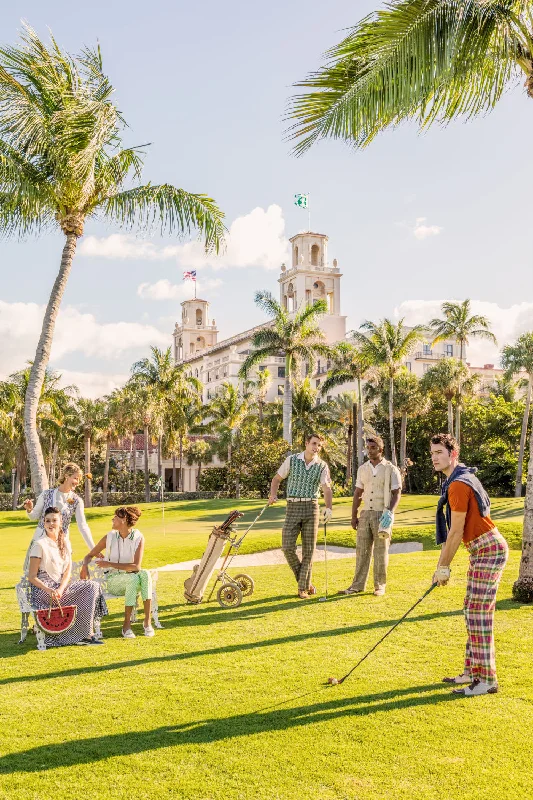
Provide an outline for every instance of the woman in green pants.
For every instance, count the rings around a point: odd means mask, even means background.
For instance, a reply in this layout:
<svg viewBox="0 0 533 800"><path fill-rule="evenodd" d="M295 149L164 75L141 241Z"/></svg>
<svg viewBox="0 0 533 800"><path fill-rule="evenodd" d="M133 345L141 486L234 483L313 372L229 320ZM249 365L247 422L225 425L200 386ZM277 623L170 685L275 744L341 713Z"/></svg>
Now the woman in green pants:
<svg viewBox="0 0 533 800"><path fill-rule="evenodd" d="M123 637L129 639L136 638L131 628L131 615L137 601L137 594L141 594L144 607L144 636L154 637L154 630L151 624L151 612L152 584L150 572L141 568L144 549L144 536L135 526L142 512L135 506L122 506L117 508L112 521L112 530L97 543L84 559L80 577L88 578L88 564L96 556L96 564L106 572L106 589L110 594L125 597L125 614L122 632ZM105 559L101 556L105 548Z"/></svg>

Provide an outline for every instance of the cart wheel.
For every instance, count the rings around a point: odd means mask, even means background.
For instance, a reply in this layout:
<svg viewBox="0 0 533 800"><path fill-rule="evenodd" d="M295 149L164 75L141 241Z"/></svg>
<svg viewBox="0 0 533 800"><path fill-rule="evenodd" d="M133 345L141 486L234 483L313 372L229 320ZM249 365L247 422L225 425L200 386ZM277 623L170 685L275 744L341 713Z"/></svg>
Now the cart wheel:
<svg viewBox="0 0 533 800"><path fill-rule="evenodd" d="M252 595L254 590L254 581L249 575L245 574L237 574L234 579L239 586L241 590L243 597L247 597Z"/></svg>
<svg viewBox="0 0 533 800"><path fill-rule="evenodd" d="M236 608L241 604L243 595L239 586L228 584L224 584L219 589L217 593L217 598L220 605L225 608Z"/></svg>

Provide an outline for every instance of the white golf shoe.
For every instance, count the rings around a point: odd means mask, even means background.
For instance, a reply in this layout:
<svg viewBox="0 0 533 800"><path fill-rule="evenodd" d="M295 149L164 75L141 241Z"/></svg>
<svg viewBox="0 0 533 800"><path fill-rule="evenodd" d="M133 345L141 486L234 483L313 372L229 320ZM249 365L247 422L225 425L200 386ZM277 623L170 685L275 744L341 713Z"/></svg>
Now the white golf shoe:
<svg viewBox="0 0 533 800"><path fill-rule="evenodd" d="M454 689L452 693L461 694L468 697L489 694L494 694L498 692L498 688L497 684L489 684L476 679L462 689Z"/></svg>

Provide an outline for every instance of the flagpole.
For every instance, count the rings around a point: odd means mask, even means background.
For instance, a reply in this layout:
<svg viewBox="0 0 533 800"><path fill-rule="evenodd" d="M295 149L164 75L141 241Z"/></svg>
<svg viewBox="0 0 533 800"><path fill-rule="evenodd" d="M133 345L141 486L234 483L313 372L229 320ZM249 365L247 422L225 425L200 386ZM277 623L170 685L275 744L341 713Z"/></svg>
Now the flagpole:
<svg viewBox="0 0 533 800"><path fill-rule="evenodd" d="M310 193L307 194L308 200L308 232L311 232L311 219L310 200Z"/></svg>

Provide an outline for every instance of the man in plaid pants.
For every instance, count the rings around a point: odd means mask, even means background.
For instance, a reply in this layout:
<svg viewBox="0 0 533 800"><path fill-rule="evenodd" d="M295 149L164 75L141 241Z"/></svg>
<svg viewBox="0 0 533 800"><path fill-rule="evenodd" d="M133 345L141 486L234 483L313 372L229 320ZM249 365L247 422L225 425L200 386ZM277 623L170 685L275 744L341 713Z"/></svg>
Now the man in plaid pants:
<svg viewBox="0 0 533 800"><path fill-rule="evenodd" d="M319 521L319 509L318 500L321 487L323 492L326 506L324 510L324 522L328 522L332 516L332 493L329 469L326 463L319 458L318 454L322 445L322 437L316 434L310 434L306 439L306 447L302 453L290 456L285 460L272 480L269 501L273 505L277 500L277 494L281 481L288 477L287 490L287 510L282 535L282 548L287 561L295 576L298 586L298 597L305 599L317 592L311 581L313 556L316 545ZM296 540L301 533L302 557L301 562L296 552Z"/></svg>
<svg viewBox="0 0 533 800"><path fill-rule="evenodd" d="M434 469L446 475L437 512L437 544L443 544L437 568L432 581L442 587L448 583L451 574L450 565L462 540L470 554L464 610L467 633L467 639L464 670L460 675L443 678L444 682L456 685L453 693L471 696L496 693L498 689L493 628L497 589L508 557L508 545L490 518L490 500L482 485L475 475L475 470L459 464L459 447L456 439L448 433L434 435L431 440L431 456Z"/></svg>

